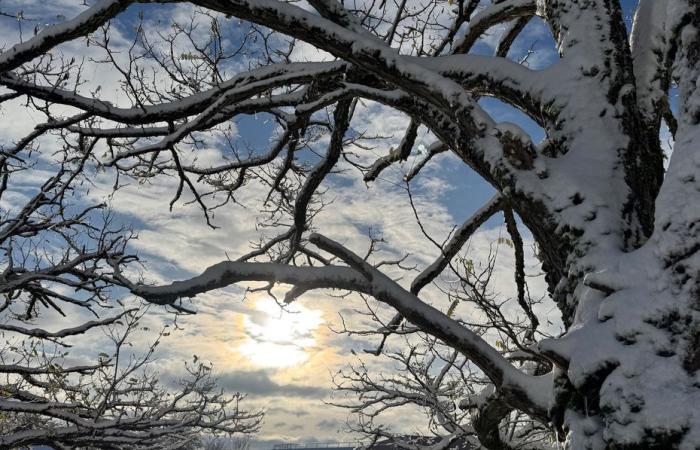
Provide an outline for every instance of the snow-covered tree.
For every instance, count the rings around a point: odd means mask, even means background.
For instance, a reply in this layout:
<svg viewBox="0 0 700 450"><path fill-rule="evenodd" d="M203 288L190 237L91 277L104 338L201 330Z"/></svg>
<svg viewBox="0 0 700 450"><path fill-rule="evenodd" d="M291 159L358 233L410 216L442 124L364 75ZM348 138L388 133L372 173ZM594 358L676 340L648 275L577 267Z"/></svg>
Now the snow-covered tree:
<svg viewBox="0 0 700 450"><path fill-rule="evenodd" d="M263 281L295 285L285 300L290 301L313 288L345 289L372 297L397 310L393 330L404 320L468 358L493 385L491 401L482 401L493 415L484 431L515 411L553 429L570 449L692 449L700 447L700 209L700 94L696 88L700 69L700 2L696 0L639 0L629 34L619 1L611 0L557 0L342 2L334 0L193 0L198 9L191 21L153 32L142 25L145 16L127 18L135 31L120 34L121 44L115 44L114 19L136 1L102 0L90 3L79 15L35 30L34 35L0 53L0 84L6 88L2 101L22 98L47 119L28 136L1 151L1 195L28 169L38 169L36 140L53 133L61 142L65 177L85 164L143 180L170 174L181 180L172 202L189 195L210 221L212 209L234 201L243 185L265 186L269 192L263 207L269 214L265 224L279 233L266 236L252 253L212 266L199 276L159 287L135 282L125 267L131 260L112 245L60 262L15 257L21 252L9 241L1 241L6 255L0 288L8 301L50 308L68 299L47 284L84 285L99 290L101 283L116 284L153 303L180 307L180 299L240 282ZM355 165L371 183L387 166L409 158L421 125L436 137L419 169L436 153L452 152L499 192L454 234L435 260L406 287L386 275L382 264L373 264L321 232L311 233L315 213L324 205L319 186L341 164ZM502 211L512 235L518 236L516 213L534 237L551 296L559 308L567 332L547 339L536 333L538 321L524 297L522 262L516 264L519 300L534 329L522 342L522 353L551 367L544 375L529 373L465 324L421 300L421 289L436 279L484 220ZM383 157L368 166L356 156L364 144L350 126L358 99L372 100L410 116L404 139ZM268 150L245 151L232 147L227 159L216 163L196 159L204 135L231 138L224 125L241 114L268 114L280 131ZM509 57L509 48L530 20L544 20L552 33L560 59L536 71ZM103 56L91 61L122 77L120 105L102 99L100 87L85 82L82 60L60 52L71 42L86 42ZM74 226L60 197L43 195L20 211L4 214L0 237L46 229L52 224L37 215L48 200L60 206L61 219ZM543 128L546 138L536 143L519 127L490 116L477 101L486 96L515 106ZM472 52L480 37L495 26L503 31L493 57ZM331 55L322 62L300 62L293 51L302 45ZM663 121L673 134L672 154L666 170L660 136ZM324 142L326 151L315 160L302 154ZM92 233L87 240L103 243L114 237ZM678 95L677 107L668 99L671 86ZM522 240L512 239L522 261ZM497 438L488 448L501 448ZM49 178L47 192L56 187Z"/></svg>

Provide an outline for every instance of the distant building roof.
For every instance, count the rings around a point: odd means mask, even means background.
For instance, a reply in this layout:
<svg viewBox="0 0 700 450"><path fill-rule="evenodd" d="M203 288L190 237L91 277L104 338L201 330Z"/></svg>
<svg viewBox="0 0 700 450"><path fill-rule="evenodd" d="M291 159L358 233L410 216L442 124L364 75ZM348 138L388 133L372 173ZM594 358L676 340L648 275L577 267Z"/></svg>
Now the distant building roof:
<svg viewBox="0 0 700 450"><path fill-rule="evenodd" d="M273 450L311 450L309 449L318 450L330 449L337 450L352 450L361 445L361 443L355 442L316 442L312 443L295 443L277 444L273 446Z"/></svg>
<svg viewBox="0 0 700 450"><path fill-rule="evenodd" d="M313 443L293 443L277 444L273 446L273 450L353 450L357 448L362 448L363 444L359 442L347 442L343 443L331 442L315 442ZM406 442L419 445L432 445L437 443L440 438L420 436L405 436L398 439ZM450 450L474 450L476 447L464 438L456 438L447 449ZM384 440L376 443L371 450L394 450L399 448L396 444L388 440Z"/></svg>
<svg viewBox="0 0 700 450"><path fill-rule="evenodd" d="M399 440L416 445L430 446L438 443L441 438L437 437L415 436L404 436L396 438ZM456 439L445 449L454 450L474 450L477 448L465 438L461 437ZM376 443L372 448L372 450L394 450L400 448L394 443L388 440L384 440Z"/></svg>

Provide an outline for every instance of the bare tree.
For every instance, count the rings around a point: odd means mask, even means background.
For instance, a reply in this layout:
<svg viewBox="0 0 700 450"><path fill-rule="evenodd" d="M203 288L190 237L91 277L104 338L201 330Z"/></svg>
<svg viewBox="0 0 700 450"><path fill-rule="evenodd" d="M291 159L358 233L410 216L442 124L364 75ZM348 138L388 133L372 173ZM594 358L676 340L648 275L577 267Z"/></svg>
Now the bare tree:
<svg viewBox="0 0 700 450"><path fill-rule="evenodd" d="M84 164L143 180L169 174L180 180L172 202L185 198L199 204L210 224L212 210L236 200L236 192L245 185L262 185L267 190L264 225L273 228L251 253L210 267L199 276L164 286L149 286L129 278L121 239L84 231L96 245L38 265L36 257L18 258L16 244L4 242L8 260L1 287L8 303L24 302L29 311L72 301L46 285L54 282L101 295L103 283L119 285L153 303L181 308L180 299L242 281L294 284L288 302L310 289L327 288L360 292L393 307L399 314L393 324L407 321L467 358L493 384L494 401L489 403L503 418L515 410L553 428L569 448L697 448L700 444L698 371L700 367L698 302L700 269L700 160L697 152L700 111L698 92L700 3L696 0L640 0L629 36L618 0L527 0L434 2L368 2L345 4L331 0L310 0L303 5L272 0L192 0L210 28L198 35L196 20L153 34L137 24L130 45L115 51L111 21L135 1L103 0L86 7L78 16L44 28L0 54L0 83L7 89L3 102L21 97L47 120L1 155L3 198L22 172L32 169L38 136L55 133L63 149L53 166L63 165L61 178L85 172ZM381 265L312 230L312 218L324 204L319 187L343 163L357 167L369 183L385 168L409 157L421 125L436 137L426 157L451 151L499 192L457 231L408 289L382 272ZM552 297L558 306L567 331L561 337L543 338L531 332L522 350L534 361L546 361L552 368L542 376L527 372L471 328L421 300L420 289L436 280L476 228L498 211L503 211L516 249L519 302L532 327L539 325L523 296L522 250L516 214L533 234ZM404 112L411 119L400 145L369 166L362 161L363 136L350 128L356 104L361 97ZM230 139L225 124L241 114L268 114L279 128L271 148L247 151L232 145L221 164L200 163L196 157L206 135ZM61 43L86 40L104 56L94 62L122 76L120 107L101 99L98 88L83 87L82 60L61 56ZM509 49L529 20L543 20L552 32L560 58L548 67L535 71L509 58ZM30 234L51 225L39 219L36 205L59 208L61 224L72 224L64 195L42 195L6 218L0 236ZM476 101L485 95L516 106L542 127L547 137L537 144L516 125L496 121ZM497 25L506 26L493 56L479 56L472 51L480 36ZM292 50L303 44L331 53L332 61L295 62ZM665 173L659 131L665 121L676 141ZM225 39L221 32L235 23L238 39ZM678 108L671 108L669 88L678 92ZM44 189L55 192L51 180Z"/></svg>
<svg viewBox="0 0 700 450"><path fill-rule="evenodd" d="M211 373L211 366L197 360L185 365L187 377L180 380L172 379L173 389L158 379L164 375L152 367L154 351L169 328L165 327L142 353L131 350L147 308L132 308L112 317L49 333L41 328L29 329L10 324L0 325L6 344L0 351L0 370L2 374L0 408L2 413L0 447L13 448L44 444L57 448L151 449L192 448L205 436L244 434L256 431L263 416L258 412L246 412L240 408L241 394L227 395L219 390ZM69 343L77 336L97 343L95 332L102 332L111 346L107 346L87 364L76 364L75 360L86 359L87 355L73 352Z"/></svg>
<svg viewBox="0 0 700 450"><path fill-rule="evenodd" d="M420 433L428 439L424 444L434 448L480 448L525 449L555 449L555 435L548 427L516 411L499 411L496 394L486 378L463 357L453 350L443 347L428 337L422 344L408 342L401 351L389 352L385 357L394 364L393 370L383 374L375 374L362 363L340 372L336 376L337 390L347 395L332 404L347 409L357 416L357 422L349 421L350 429L367 437L367 448L382 447L389 441L396 447L414 450L421 447L420 443L412 442L413 433L398 429L393 422L407 414L422 414L426 417L427 430Z"/></svg>
<svg viewBox="0 0 700 450"><path fill-rule="evenodd" d="M349 421L349 429L367 436L368 448L384 448L390 443L396 447L412 450L428 447L432 449L453 448L554 449L556 440L554 430L518 411L505 408L489 379L465 356L414 326L393 318L387 321L377 309L368 303L370 320L381 325L373 330L342 329L347 333L365 336L374 335L380 336L378 348L365 349L363 353L379 358L386 371L378 373L365 363L366 359L358 356L358 363L338 372L334 379L339 396L330 403L350 411L356 420ZM512 241L500 237L492 246L489 256L482 262L471 260L468 253L457 256L447 271L455 277L445 280L443 294L451 300L445 315L474 330L483 339L489 339L487 333L497 336L491 340L507 359L527 373L540 375L551 371L551 363L544 359L534 360L527 347L535 335L539 338L548 338L529 321L526 314L509 304L518 302L511 298L503 298L489 287L497 261L498 246L515 246ZM416 413L425 415L428 435L416 440L416 431L407 432L405 424L395 424L397 418ZM403 336L390 349L386 344L390 334ZM529 307L536 302L527 297Z"/></svg>
<svg viewBox="0 0 700 450"><path fill-rule="evenodd" d="M0 290L3 300L0 310L0 331L4 341L0 351L0 448L15 448L45 444L57 448L188 448L204 435L227 435L252 433L258 429L263 415L259 412L247 412L240 407L241 394L228 395L218 390L209 365L196 360L184 367L185 378L179 381L171 373L173 387L161 383L157 370L150 369L155 351L166 329L162 330L140 355L131 350L136 332L146 311L143 307L121 308L122 312L114 314L115 300L124 296L112 276L111 264L125 265L138 259L124 253L132 233L125 226L117 225L105 204L93 204L84 196L94 172L86 164L99 140L86 138L71 140L62 128L76 121L55 121L47 107L38 107L47 114L48 120L11 148L4 148L0 157L2 167L0 199L10 198L0 212L0 250L4 256L0 264ZM44 133L54 133L62 144L48 156L38 151L38 140ZM85 353L85 344L103 335L108 337L104 347ZM45 177L38 184L21 179L28 172L42 173ZM13 191L9 179L20 178ZM72 349L76 342L84 344L78 346L82 354ZM184 311L175 304L173 311Z"/></svg>

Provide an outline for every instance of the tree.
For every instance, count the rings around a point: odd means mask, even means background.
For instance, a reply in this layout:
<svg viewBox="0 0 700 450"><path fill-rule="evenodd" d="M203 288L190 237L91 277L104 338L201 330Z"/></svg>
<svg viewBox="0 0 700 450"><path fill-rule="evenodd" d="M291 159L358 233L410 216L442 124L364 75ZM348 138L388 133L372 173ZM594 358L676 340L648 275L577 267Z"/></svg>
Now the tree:
<svg viewBox="0 0 700 450"><path fill-rule="evenodd" d="M233 202L243 185L267 186L265 225L278 232L264 237L256 249L234 261L223 261L194 278L161 286L145 285L129 276L130 259L111 243L112 236L83 231L100 246L48 265L15 258L17 248L2 240L8 259L1 288L8 302L26 301L29 309L72 301L46 286L51 283L85 287L97 295L103 285L120 286L152 303L182 308L181 299L243 281L293 284L287 302L314 288L342 289L365 294L393 307L398 314L387 331L397 328L404 319L469 359L493 385L493 400L504 417L515 410L553 428L569 448L688 449L700 446L699 386L700 209L698 141L700 110L697 88L700 52L698 0L640 0L629 37L619 2L611 0L503 0L478 9L479 1L433 2L416 11L408 2L345 5L333 0L311 0L305 5L268 0L193 0L210 25L202 39L195 21L152 36L136 23L132 45L115 54L110 21L135 3L127 0L101 0L71 19L46 27L0 54L0 82L7 90L2 99L25 98L47 121L1 154L3 196L21 172L32 167L36 138L52 132L62 143L60 180L86 171L84 164L142 180L172 174L180 180L173 203L185 194L200 205L208 222L214 208ZM318 188L340 164L355 165L370 183L383 169L408 157L422 125L437 138L427 155L451 151L497 190L498 195L456 232L433 262L406 289L367 259L312 229L312 218L324 204ZM516 213L534 237L552 298L558 306L567 332L551 339L531 334L522 352L552 368L544 375L528 374L473 330L421 300L420 291L441 273L475 229L498 211L503 211L512 235L517 237ZM404 112L411 119L401 144L371 165L364 165L352 154L364 144L350 126L356 103L361 97ZM225 123L241 114L268 113L281 132L268 150L245 152L231 147L228 161L210 165L196 160L204 130L227 139ZM84 39L103 53L102 63L122 76L122 96L131 106L117 106L100 99L99 89L83 90L82 61L61 57L59 44ZM65 195L41 195L4 222L1 236L31 234L48 228L57 218L73 227L85 222L80 214L68 219ZM527 22L536 18L547 22L561 58L543 70L531 70L508 58L508 49ZM476 101L484 95L519 108L543 128L547 137L537 144L516 125L496 122ZM479 37L498 24L506 24L494 56L478 56L471 51ZM332 61L294 62L293 49L303 43L332 54ZM676 140L667 170L659 137L664 121ZM518 299L536 329L537 323L524 298L522 269L517 269ZM241 20L235 44L221 37L233 16ZM323 143L328 142L320 159L301 158L302 152ZM49 221L37 216L43 207L60 210ZM671 87L679 93L675 113L668 95ZM53 176L43 190L53 193L58 185ZM520 256L522 243L512 238Z"/></svg>
<svg viewBox="0 0 700 450"><path fill-rule="evenodd" d="M227 395L220 391L211 375L211 366L196 359L186 366L187 378L174 380L175 388L168 388L159 379L162 374L150 367L155 350L168 328L163 329L142 354L130 350L147 308L130 308L115 316L52 332L39 328L30 329L8 324L0 325L6 343L0 351L0 369L2 376L0 383L0 448L22 448L34 445L48 445L54 448L146 449L198 448L202 437L251 433L257 430L262 418L261 412L245 412L240 406L243 394ZM106 348L89 364L75 364L74 360L88 356L71 350L76 336L96 341L96 330L104 332L111 346Z"/></svg>
<svg viewBox="0 0 700 450"><path fill-rule="evenodd" d="M374 309L369 310L372 321L382 324L378 330L342 330L346 333L381 336L379 347L363 351L374 359L379 356L392 366L386 374L366 363L366 358L357 355L358 362L335 375L334 380L339 394L330 404L349 410L358 420L348 422L350 429L365 436L370 448L434 449L483 448L522 449L555 449L556 437L550 428L515 410L505 409L490 381L468 358L417 328L404 323L392 326ZM528 319L508 304L517 301L498 294L489 286L493 277L499 248L514 246L511 241L500 237L492 246L485 263L474 262L467 254L458 256L448 270L456 277L451 283L447 280L445 292L451 302L445 314L474 329L484 340L495 331L497 338L491 339L510 361L527 373L538 375L549 372L552 366L545 361L534 361L523 347L536 333L544 337ZM400 419L409 414L421 414L426 417L427 435L407 434ZM393 344L396 349L387 348L387 329L404 337ZM528 306L538 303L528 297Z"/></svg>
<svg viewBox="0 0 700 450"><path fill-rule="evenodd" d="M176 374L167 374L173 387L163 383L157 370L151 369L156 348L167 331L164 327L141 353L132 348L137 333L145 328L142 322L148 308L128 300L115 306L115 300L123 297L111 275L110 264L136 261L135 256L125 254L127 242L134 236L127 227L115 225L106 205L85 203L84 186L90 184L91 169L86 165L98 141L80 138L72 143L62 128L73 121L54 123L48 105L40 108L50 119L11 148L3 148L0 162L2 169L0 188L0 244L4 257L0 262L0 289L4 300L0 308L0 335L4 339L0 351L0 448L20 448L42 444L59 448L145 449L195 448L202 436L249 434L257 431L262 419L262 412L244 410L241 406L242 394L224 394L217 386L209 365L196 358L185 366L186 377L178 380ZM38 138L54 129L64 145L48 156L38 152ZM8 181L21 177L26 171L44 174L38 185L21 178L13 185ZM104 346L86 351L85 345L100 343L100 336L108 337ZM116 306L122 311L116 314L109 312ZM3 101L16 96L8 93ZM174 312L184 311L175 305Z"/></svg>

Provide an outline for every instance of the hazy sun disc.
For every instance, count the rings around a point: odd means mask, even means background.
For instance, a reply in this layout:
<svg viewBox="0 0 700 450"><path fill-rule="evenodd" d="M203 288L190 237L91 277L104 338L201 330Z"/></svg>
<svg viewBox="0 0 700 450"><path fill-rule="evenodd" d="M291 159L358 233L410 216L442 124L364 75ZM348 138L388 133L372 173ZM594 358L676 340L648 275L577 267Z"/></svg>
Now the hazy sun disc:
<svg viewBox="0 0 700 450"><path fill-rule="evenodd" d="M289 312L283 310L271 299L258 299L255 305L255 311L244 317L244 328L248 337L239 348L239 352L255 365L263 367L284 367L302 364L309 356L307 350L316 344L314 333L322 322L322 315L320 311L309 309L299 305L294 305L289 308Z"/></svg>

